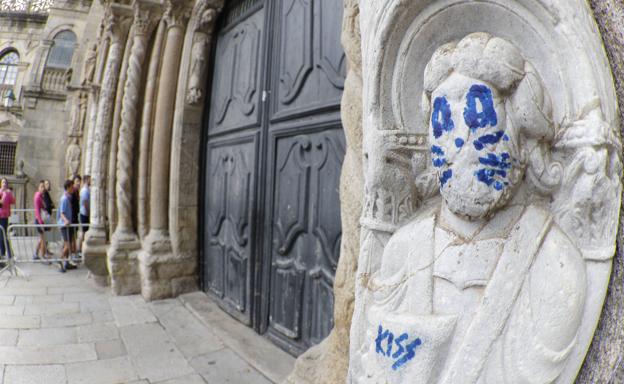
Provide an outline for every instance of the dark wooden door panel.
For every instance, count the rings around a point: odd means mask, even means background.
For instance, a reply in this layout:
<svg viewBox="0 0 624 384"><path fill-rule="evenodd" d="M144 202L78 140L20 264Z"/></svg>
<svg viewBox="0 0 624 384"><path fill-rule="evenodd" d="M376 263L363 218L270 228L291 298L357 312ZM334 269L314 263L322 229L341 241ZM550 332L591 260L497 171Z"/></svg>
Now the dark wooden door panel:
<svg viewBox="0 0 624 384"><path fill-rule="evenodd" d="M292 117L311 114L323 109L338 107L344 86L344 79L346 71L346 59L340 41L343 6L341 1L331 0L279 0L278 5L276 22L279 33L275 35L275 46L278 52L273 62L276 69L273 73L272 83L274 95L272 120L281 120Z"/></svg>
<svg viewBox="0 0 624 384"><path fill-rule="evenodd" d="M341 235L339 197L338 190L341 166L344 155L344 138L341 130L336 127L299 135L295 129L293 136L283 136L275 139L276 153L273 170L273 184L269 191L272 201L272 227L271 238L272 250L269 331L278 341L295 353L299 353L326 337L332 326L333 306L332 286L339 253Z"/></svg>
<svg viewBox="0 0 624 384"><path fill-rule="evenodd" d="M208 158L206 164L206 194L204 246L205 252L205 285L207 290L223 301L226 310L247 324L251 324L251 306L250 283L251 269L250 263L252 250L250 244L252 212L255 159L255 141L253 137L209 145L207 149Z"/></svg>
<svg viewBox="0 0 624 384"><path fill-rule="evenodd" d="M234 0L226 4L217 36L206 129L204 177L205 181L203 232L203 287L229 313L262 333L266 331L275 342L293 354L298 354L325 338L333 326L333 281L339 255L341 232L339 197L339 180L345 145L338 112L346 68L345 57L340 41L343 5L339 0Z"/></svg>
<svg viewBox="0 0 624 384"><path fill-rule="evenodd" d="M214 134L247 127L259 126L261 115L260 105L261 101L261 81L263 34L264 13L261 9L231 28L220 34L217 40L215 68L210 108L209 134Z"/></svg>

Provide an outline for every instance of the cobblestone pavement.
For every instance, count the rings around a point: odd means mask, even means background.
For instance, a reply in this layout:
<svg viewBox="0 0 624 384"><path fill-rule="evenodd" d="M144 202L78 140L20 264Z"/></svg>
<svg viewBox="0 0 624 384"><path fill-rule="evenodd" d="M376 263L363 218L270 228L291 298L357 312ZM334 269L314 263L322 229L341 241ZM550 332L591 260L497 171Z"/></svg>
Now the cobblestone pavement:
<svg viewBox="0 0 624 384"><path fill-rule="evenodd" d="M97 287L88 279L84 267L61 275L54 266L40 265L27 265L24 270L31 275L28 280L4 275L0 277L0 384L111 384L115 383L136 384L185 384L250 383L267 384L273 383L244 360L185 306L181 299L173 299L147 303L139 296L114 297L105 289Z"/></svg>

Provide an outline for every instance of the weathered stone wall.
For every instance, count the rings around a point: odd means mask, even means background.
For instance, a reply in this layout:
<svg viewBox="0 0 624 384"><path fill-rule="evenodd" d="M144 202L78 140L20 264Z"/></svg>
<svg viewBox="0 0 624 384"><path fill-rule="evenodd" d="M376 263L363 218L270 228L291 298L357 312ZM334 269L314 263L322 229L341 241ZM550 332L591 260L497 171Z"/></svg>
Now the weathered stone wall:
<svg viewBox="0 0 624 384"><path fill-rule="evenodd" d="M51 180L54 199L60 194L62 182L67 176L66 157L66 150L69 144L69 134L75 92L80 83L85 46L83 42L90 40L96 31L92 28L87 28L87 17L90 7L90 2L75 3L70 0L58 2L47 15L3 14L0 21L0 53L9 48L16 49L20 56L19 73L14 89L17 98L16 103L18 109L12 119L15 124L4 124L7 113L0 117L0 134L2 140L17 141L16 165L20 160L24 161L24 171L29 177L26 202L28 207L32 205L32 194L36 188L36 183L43 178ZM42 88L42 75L53 38L59 31L70 30L76 34L77 39L71 65L72 73L70 82L66 82L67 78L63 76L54 82L58 86L53 93Z"/></svg>
<svg viewBox="0 0 624 384"><path fill-rule="evenodd" d="M624 383L624 249L624 238L622 224L622 210L621 213L616 255L613 262L613 267L608 290L599 324L595 333L593 341L582 368L575 382L579 384L600 383ZM619 106L620 120L624 122L624 4L617 0L591 0L590 3L605 45L606 52L612 69Z"/></svg>

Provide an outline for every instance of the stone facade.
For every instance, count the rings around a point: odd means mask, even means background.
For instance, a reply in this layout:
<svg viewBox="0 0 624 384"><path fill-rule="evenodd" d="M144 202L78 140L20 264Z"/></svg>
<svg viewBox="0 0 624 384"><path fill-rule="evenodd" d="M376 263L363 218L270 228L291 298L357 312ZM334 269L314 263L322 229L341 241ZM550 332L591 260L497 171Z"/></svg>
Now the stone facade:
<svg viewBox="0 0 624 384"><path fill-rule="evenodd" d="M60 193L64 179L79 171L83 140L87 102L81 83L83 58L86 51L84 44L95 39L95 31L86 27L92 2L60 1L48 10L39 13L16 11L2 13L0 17L0 55L13 50L19 55L18 74L15 84L11 86L16 98L14 108L0 110L0 135L3 141L17 142L16 165L23 161L23 171L30 178L25 190L27 197L23 204L30 207L32 202L30 197L40 179L50 179L56 197ZM50 65L48 60L55 43L55 37L60 33L70 31L76 36L71 57L66 68L59 68L58 63ZM8 89L5 85L2 91L3 97Z"/></svg>

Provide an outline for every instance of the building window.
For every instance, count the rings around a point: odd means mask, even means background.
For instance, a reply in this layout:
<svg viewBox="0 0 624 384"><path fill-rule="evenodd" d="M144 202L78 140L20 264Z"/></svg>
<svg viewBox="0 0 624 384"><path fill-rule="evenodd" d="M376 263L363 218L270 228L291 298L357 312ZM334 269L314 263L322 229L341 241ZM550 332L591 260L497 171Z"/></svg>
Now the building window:
<svg viewBox="0 0 624 384"><path fill-rule="evenodd" d="M12 175L14 172L15 162L15 158L17 143L15 142L0 142L0 175Z"/></svg>
<svg viewBox="0 0 624 384"><path fill-rule="evenodd" d="M67 69L71 67L76 41L76 36L72 31L66 30L60 32L54 37L53 42L47 61L46 67L61 69Z"/></svg>
<svg viewBox="0 0 624 384"><path fill-rule="evenodd" d="M19 56L16 51L10 51L3 54L0 58L0 85L13 85L16 83L18 71Z"/></svg>

